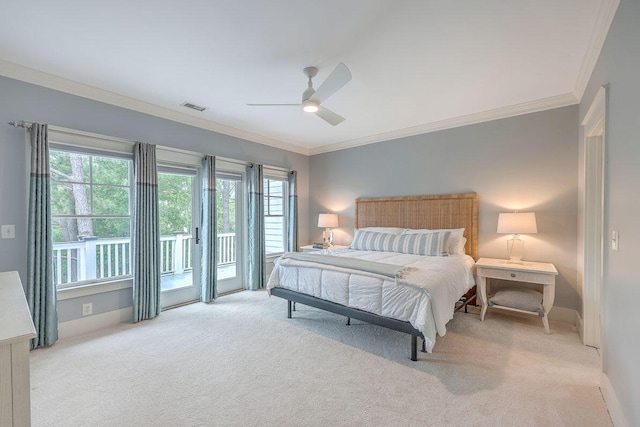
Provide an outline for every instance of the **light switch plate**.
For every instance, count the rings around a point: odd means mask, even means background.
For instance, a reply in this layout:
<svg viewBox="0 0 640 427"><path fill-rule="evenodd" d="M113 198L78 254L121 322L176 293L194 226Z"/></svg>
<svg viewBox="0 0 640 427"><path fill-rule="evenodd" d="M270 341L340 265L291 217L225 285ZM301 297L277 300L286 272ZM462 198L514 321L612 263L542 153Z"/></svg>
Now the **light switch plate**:
<svg viewBox="0 0 640 427"><path fill-rule="evenodd" d="M15 238L15 226L13 225L2 225L1 228L1 238L4 239L11 239Z"/></svg>
<svg viewBox="0 0 640 427"><path fill-rule="evenodd" d="M618 231L612 231L611 242L611 247L613 251L618 251L619 249L619 235Z"/></svg>

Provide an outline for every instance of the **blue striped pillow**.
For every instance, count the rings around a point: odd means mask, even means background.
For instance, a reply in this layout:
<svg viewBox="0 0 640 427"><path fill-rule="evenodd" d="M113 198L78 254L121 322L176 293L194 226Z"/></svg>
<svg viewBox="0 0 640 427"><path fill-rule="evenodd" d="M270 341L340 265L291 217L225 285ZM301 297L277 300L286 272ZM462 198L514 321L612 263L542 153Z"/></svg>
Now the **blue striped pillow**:
<svg viewBox="0 0 640 427"><path fill-rule="evenodd" d="M419 234L408 234L398 235L394 245L393 252L431 256L450 256L447 250L448 246L448 242L451 232L449 231L435 231Z"/></svg>
<svg viewBox="0 0 640 427"><path fill-rule="evenodd" d="M398 235L383 233L379 233L361 230L355 230L354 240L351 245L352 249L360 250L394 252L431 256L449 256L447 249L451 231L432 231L419 234L406 234Z"/></svg>
<svg viewBox="0 0 640 427"><path fill-rule="evenodd" d="M391 251L391 246L395 237L400 236L397 234L382 233L356 229L351 247L352 249L374 251Z"/></svg>

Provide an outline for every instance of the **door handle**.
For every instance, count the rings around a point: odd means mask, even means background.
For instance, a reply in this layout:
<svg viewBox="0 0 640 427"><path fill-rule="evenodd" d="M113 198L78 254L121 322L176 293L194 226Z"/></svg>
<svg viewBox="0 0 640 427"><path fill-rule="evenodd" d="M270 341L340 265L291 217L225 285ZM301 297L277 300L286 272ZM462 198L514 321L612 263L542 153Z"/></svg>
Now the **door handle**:
<svg viewBox="0 0 640 427"><path fill-rule="evenodd" d="M199 231L199 227L196 227L195 230L195 244L199 244L200 242Z"/></svg>

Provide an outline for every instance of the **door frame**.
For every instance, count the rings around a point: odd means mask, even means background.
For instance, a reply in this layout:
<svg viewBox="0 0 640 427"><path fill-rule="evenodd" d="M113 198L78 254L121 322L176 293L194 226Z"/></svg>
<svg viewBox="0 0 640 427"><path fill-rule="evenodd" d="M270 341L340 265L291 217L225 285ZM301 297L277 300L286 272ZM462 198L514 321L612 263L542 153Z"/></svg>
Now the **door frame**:
<svg viewBox="0 0 640 427"><path fill-rule="evenodd" d="M584 154L583 158L584 166L583 184L584 192L583 209L584 215L582 231L583 238L582 253L583 290L582 295L583 326L581 332L584 345L600 348L601 362L603 357L601 313L602 301L602 288L604 284L604 257L606 237L604 205L605 205L605 194L606 160L605 156L607 88L603 86L599 90L582 122L584 139Z"/></svg>
<svg viewBox="0 0 640 427"><path fill-rule="evenodd" d="M193 259L192 272L192 286L161 291L161 307L165 309L200 300L201 288L200 244L196 243L195 238L192 238L192 255ZM193 177L192 190L192 236L195 237L196 228L200 229L200 199L202 191L201 183L202 179L201 168L180 166L178 167L168 164L162 163L157 165L158 174L163 173L182 174Z"/></svg>
<svg viewBox="0 0 640 427"><path fill-rule="evenodd" d="M217 287L218 295L240 291L246 289L245 280L247 273L246 266L247 228L247 202L246 179L246 165L236 162L221 159L216 161L216 172L235 174L240 176L236 197L236 277L228 279L217 279ZM225 284L233 284L225 288Z"/></svg>

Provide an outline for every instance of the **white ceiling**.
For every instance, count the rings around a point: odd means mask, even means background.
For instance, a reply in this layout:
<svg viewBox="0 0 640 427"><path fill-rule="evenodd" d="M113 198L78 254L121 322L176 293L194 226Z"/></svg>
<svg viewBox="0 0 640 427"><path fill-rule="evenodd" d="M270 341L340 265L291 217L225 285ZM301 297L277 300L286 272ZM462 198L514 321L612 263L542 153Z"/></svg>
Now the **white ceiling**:
<svg viewBox="0 0 640 427"><path fill-rule="evenodd" d="M0 74L15 78L300 153L312 154L455 126L577 103L582 95L616 8L617 0L405 0L118 0L100 1L74 0L1 0L0 5ZM320 70L314 81L316 88L340 61L350 68L353 79L322 105L347 119L335 127L295 107L251 108L246 103L298 103L307 83L302 68L315 65ZM180 106L185 100L208 108L202 114Z"/></svg>

